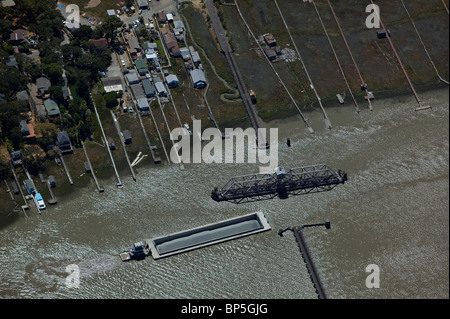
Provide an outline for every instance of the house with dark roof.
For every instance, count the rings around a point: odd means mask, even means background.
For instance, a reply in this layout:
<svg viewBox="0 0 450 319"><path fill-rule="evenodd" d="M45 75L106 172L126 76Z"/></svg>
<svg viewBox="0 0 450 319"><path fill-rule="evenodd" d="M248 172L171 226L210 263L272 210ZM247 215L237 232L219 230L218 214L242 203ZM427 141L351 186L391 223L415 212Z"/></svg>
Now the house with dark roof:
<svg viewBox="0 0 450 319"><path fill-rule="evenodd" d="M11 152L10 157L11 155L11 160L14 166L18 165L22 165L22 155L20 150L15 151Z"/></svg>
<svg viewBox="0 0 450 319"><path fill-rule="evenodd" d="M67 131L62 131L57 133L57 140L58 146L61 152L61 153L65 154L66 153L72 153L73 151L70 139L68 135Z"/></svg>
<svg viewBox="0 0 450 319"><path fill-rule="evenodd" d="M22 29L17 29L12 32L8 41L9 42L14 45L18 45L23 43L27 43L28 41L28 34L26 30Z"/></svg>
<svg viewBox="0 0 450 319"><path fill-rule="evenodd" d="M264 40L266 44L270 47L273 47L277 45L276 39L275 39L273 35L269 33L269 34L264 35Z"/></svg>
<svg viewBox="0 0 450 319"><path fill-rule="evenodd" d="M164 24L165 23L167 22L167 17L165 13L163 12L159 12L158 14L158 18L159 22Z"/></svg>
<svg viewBox="0 0 450 319"><path fill-rule="evenodd" d="M155 88L149 79L145 79L142 81L142 85L144 92L145 96L148 98L154 97L156 95L156 91Z"/></svg>
<svg viewBox="0 0 450 319"><path fill-rule="evenodd" d="M263 50L266 55L270 61L272 61L276 60L277 56L275 50L268 46L264 46L266 47L263 47Z"/></svg>
<svg viewBox="0 0 450 319"><path fill-rule="evenodd" d="M164 43L170 55L174 57L180 57L182 56L177 42L173 34L170 30L169 28L162 28L160 29L164 42Z"/></svg>
<svg viewBox="0 0 450 319"><path fill-rule="evenodd" d="M135 64L138 74L142 76L148 73L148 69L146 60L141 58L137 59L136 58Z"/></svg>
<svg viewBox="0 0 450 319"><path fill-rule="evenodd" d="M127 37L128 45L128 49L133 60L134 60L140 55L141 49L141 48L138 41L138 39L134 36L133 35L128 38Z"/></svg>
<svg viewBox="0 0 450 319"><path fill-rule="evenodd" d="M123 132L123 136L125 144L129 144L132 143L132 138L131 134L129 130L124 130Z"/></svg>

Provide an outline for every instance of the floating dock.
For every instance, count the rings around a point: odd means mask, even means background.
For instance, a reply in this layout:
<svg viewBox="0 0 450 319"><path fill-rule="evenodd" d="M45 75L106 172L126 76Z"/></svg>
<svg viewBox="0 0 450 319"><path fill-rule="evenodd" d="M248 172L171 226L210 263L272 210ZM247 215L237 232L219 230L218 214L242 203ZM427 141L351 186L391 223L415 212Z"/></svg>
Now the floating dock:
<svg viewBox="0 0 450 319"><path fill-rule="evenodd" d="M257 212L199 227L146 241L149 245L152 257L156 260L162 258L204 247L243 237L270 230L272 229L262 212Z"/></svg>

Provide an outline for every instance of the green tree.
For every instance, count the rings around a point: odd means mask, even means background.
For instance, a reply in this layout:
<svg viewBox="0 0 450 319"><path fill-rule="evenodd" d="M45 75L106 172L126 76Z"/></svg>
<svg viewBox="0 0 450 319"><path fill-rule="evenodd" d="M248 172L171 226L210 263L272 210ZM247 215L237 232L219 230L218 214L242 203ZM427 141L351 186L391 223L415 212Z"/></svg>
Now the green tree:
<svg viewBox="0 0 450 319"><path fill-rule="evenodd" d="M109 41L110 44L115 37L116 29L122 26L122 21L116 16L109 16L104 19L104 20L100 28L103 32L104 35Z"/></svg>
<svg viewBox="0 0 450 319"><path fill-rule="evenodd" d="M116 106L117 106L118 102L117 101L117 93L113 91L111 92L109 92L104 95L105 100L107 108L112 108Z"/></svg>
<svg viewBox="0 0 450 319"><path fill-rule="evenodd" d="M63 69L61 65L57 63L50 63L52 64L43 65L43 69L45 74L48 75L49 78L53 86L59 84L62 79Z"/></svg>

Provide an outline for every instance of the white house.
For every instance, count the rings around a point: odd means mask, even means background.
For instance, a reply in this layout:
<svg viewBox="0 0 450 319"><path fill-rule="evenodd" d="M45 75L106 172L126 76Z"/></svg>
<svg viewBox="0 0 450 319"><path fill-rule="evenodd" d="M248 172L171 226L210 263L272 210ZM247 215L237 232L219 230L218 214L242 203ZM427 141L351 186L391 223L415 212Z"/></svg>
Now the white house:
<svg viewBox="0 0 450 319"><path fill-rule="evenodd" d="M198 69L193 69L195 70L190 71L190 76L192 81L195 88L201 89L205 87L206 87L207 84L205 76L202 70Z"/></svg>
<svg viewBox="0 0 450 319"><path fill-rule="evenodd" d="M174 74L170 74L165 78L168 87L171 88L177 87L179 84L178 78Z"/></svg>

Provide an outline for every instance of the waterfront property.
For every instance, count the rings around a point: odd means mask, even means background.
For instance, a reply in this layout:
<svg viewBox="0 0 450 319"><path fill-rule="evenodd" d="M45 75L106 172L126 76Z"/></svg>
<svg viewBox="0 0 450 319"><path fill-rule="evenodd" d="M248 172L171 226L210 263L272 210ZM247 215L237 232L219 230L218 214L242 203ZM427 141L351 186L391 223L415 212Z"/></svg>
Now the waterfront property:
<svg viewBox="0 0 450 319"><path fill-rule="evenodd" d="M128 130L124 130L123 132L123 136L125 144L129 144L132 143L132 139L131 132Z"/></svg>
<svg viewBox="0 0 450 319"><path fill-rule="evenodd" d="M137 99L138 110L139 109L141 111L149 111L149 104L147 99L145 98L141 98Z"/></svg>
<svg viewBox="0 0 450 319"><path fill-rule="evenodd" d="M144 91L145 96L148 98L154 97L156 95L156 91L155 88L149 79L144 79L142 82L142 87Z"/></svg>
<svg viewBox="0 0 450 319"><path fill-rule="evenodd" d="M167 91L163 83L164 82L155 82L155 88L158 95L158 96L163 97L167 96Z"/></svg>
<svg viewBox="0 0 450 319"><path fill-rule="evenodd" d="M62 131L57 133L57 140L58 146L62 154L71 153L73 153L73 151L70 139L67 132L66 131Z"/></svg>
<svg viewBox="0 0 450 319"><path fill-rule="evenodd" d="M199 69L195 69L191 71L190 72L190 76L193 84L195 88L200 89L204 88L207 84L205 76L203 71Z"/></svg>
<svg viewBox="0 0 450 319"><path fill-rule="evenodd" d="M174 88L178 86L179 84L179 82L177 76L173 74L169 74L166 78L166 82L168 87L170 88Z"/></svg>

